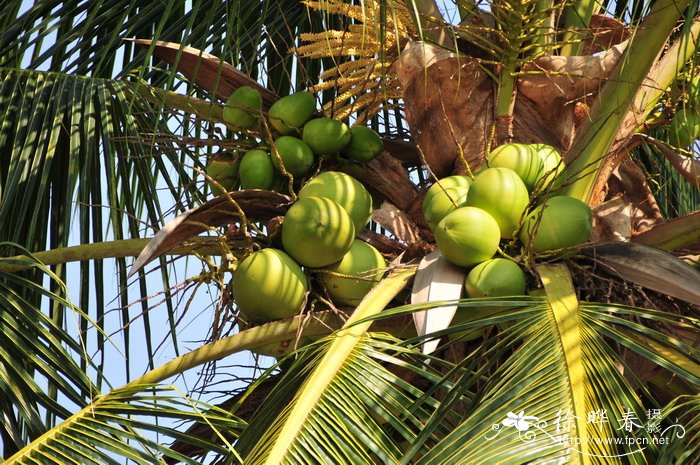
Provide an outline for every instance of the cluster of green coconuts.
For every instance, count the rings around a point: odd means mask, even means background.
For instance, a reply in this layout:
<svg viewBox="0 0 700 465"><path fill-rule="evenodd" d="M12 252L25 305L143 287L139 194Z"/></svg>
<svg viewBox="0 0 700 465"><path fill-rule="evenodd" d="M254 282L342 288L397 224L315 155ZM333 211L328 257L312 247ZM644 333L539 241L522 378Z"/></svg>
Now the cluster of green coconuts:
<svg viewBox="0 0 700 465"><path fill-rule="evenodd" d="M315 118L316 100L311 93L302 91L283 97L270 107L265 120L274 138L269 147L261 146L248 151L238 160L215 159L207 166L207 175L213 180L212 191L218 195L235 188L238 181L240 189L264 189L285 193L289 186L287 173L299 184L305 181L283 219L281 230L282 249L270 247L253 252L239 263L233 277L233 297L244 320L250 324L261 324L298 315L305 305L312 284L322 287L336 306L356 306L383 275L386 265L384 258L374 247L356 238L369 222L372 210L372 196L358 180L342 172L326 170L306 181L319 158L363 163L371 160L384 148L379 135L370 128L359 126L350 128L343 122L330 118ZM242 131L259 131L263 120L261 94L247 85L235 90L229 98L223 111L224 121Z"/></svg>
<svg viewBox="0 0 700 465"><path fill-rule="evenodd" d="M550 146L542 144L521 144L513 143L499 146L489 154L486 166L477 172L474 178L456 175L439 180L427 192L422 205L424 217L434 233L437 245L443 256L452 264L469 269L465 283L466 295L471 298L526 295L526 274L516 262L499 254L500 247L513 241L516 232L521 247L537 253L556 251L588 242L592 227L592 212L587 204L572 197L547 195L548 187L563 167L559 153ZM456 322L471 319L480 313L475 310L466 315L458 313ZM473 331L461 336L465 339L478 337L480 332ZM528 212L531 196L538 199Z"/></svg>
<svg viewBox="0 0 700 465"><path fill-rule="evenodd" d="M688 148L696 139L700 138L700 74L685 80L685 89L686 99L684 105L677 110L669 127L669 140L674 147L684 148Z"/></svg>
<svg viewBox="0 0 700 465"><path fill-rule="evenodd" d="M360 163L371 161L384 147L378 134L370 128L363 126L348 127L344 122L331 118L313 118L316 111L316 99L312 93L301 91L281 98L270 107L266 119L274 138L269 146L262 145L245 153L241 158L220 158L212 160L207 167L207 175L213 180L212 191L217 195L235 188L238 181L241 189L261 189L287 193L290 184L285 174L290 174L296 179L300 179L308 174L319 157L330 159L342 158ZM223 118L230 125L242 131L259 131L262 119L262 96L257 90L249 86L243 86L236 89L229 98L223 111Z"/></svg>
<svg viewBox="0 0 700 465"><path fill-rule="evenodd" d="M373 199L361 183L347 174L335 171L324 171L306 183L299 192L298 199L287 211L282 222L281 239L283 249L264 248L249 255L237 267L233 280L233 295L240 312L249 323L258 324L295 316L305 305L311 281L307 275L312 274L336 306L356 306L381 278L387 266L384 258L373 246L355 238L369 223Z"/></svg>
<svg viewBox="0 0 700 465"><path fill-rule="evenodd" d="M424 216L435 237L437 246L449 263L469 269L465 284L468 297L514 296L526 294L526 275L520 265L500 253L502 245L518 240L521 247L535 253L556 251L581 244L589 240L592 224L592 213L588 205L573 197L548 195L549 185L563 167L560 155L548 144L512 144L501 145L489 154L486 165L473 177L456 175L439 180L427 191L422 206ZM371 220L372 196L359 181L347 174L336 171L324 171L302 184L295 201L285 214L280 232L282 248L267 247L252 253L239 263L233 277L233 298L247 323L259 324L295 316L305 307L311 286L319 286L336 306L356 306L381 278L386 270L386 261L374 247L356 238ZM281 99L270 107L266 120L277 135L269 148L259 147L245 153L238 163L209 164L208 173L222 188L230 190L239 179L241 189L274 189L286 173L303 180L319 157L335 159L339 156L358 162L368 162L382 150L382 141L375 132L365 127L349 127L340 121L329 118L313 118L316 100L309 92L297 92ZM225 122L243 130L258 130L262 116L262 99L257 90L243 86L231 95L224 110Z"/></svg>

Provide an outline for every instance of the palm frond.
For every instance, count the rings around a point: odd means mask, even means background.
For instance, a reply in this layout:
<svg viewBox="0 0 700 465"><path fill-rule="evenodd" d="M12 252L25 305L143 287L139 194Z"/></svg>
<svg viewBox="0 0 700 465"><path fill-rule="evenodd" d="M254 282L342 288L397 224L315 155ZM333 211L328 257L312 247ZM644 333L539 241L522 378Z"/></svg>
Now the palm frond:
<svg viewBox="0 0 700 465"><path fill-rule="evenodd" d="M328 427L332 427L335 421L327 422L328 416L324 414L317 415L345 397L337 386L343 384L345 371L352 363L365 343L364 335L372 322L356 323L364 318L377 314L395 297L413 275L415 271L409 268L395 271L382 281L367 295L341 330L327 346L288 408L276 415L264 434L245 454L246 462L272 464L287 462L304 462L314 456L316 461L326 455L326 460L336 455L340 463L364 461L370 457L362 446L352 440L353 435L342 445L313 440L313 444L308 442L310 436L303 434L304 426L321 431ZM378 445L379 449L372 450L385 462L391 461L395 454L391 449L392 443L381 433L370 440L370 444ZM362 417L352 416L354 428L361 428ZM359 408L361 403L347 403L349 407ZM326 404L321 403L320 399L326 399ZM317 418L322 423L314 423ZM375 432L382 430L375 428Z"/></svg>
<svg viewBox="0 0 700 465"><path fill-rule="evenodd" d="M300 32L320 32L320 15L308 12L300 2L286 2L282 0L266 0L261 3L249 0L229 2L218 0L196 0L192 2L173 0L156 3L145 1L91 2L53 0L35 4L20 15L17 2L6 2L0 12L3 18L8 18L6 27L0 31L0 57L15 66L108 78L136 73L153 85L165 88L180 87L182 82L174 78L174 67L169 71L163 67L164 63L154 58L154 49L136 47L123 39L140 38L185 44L206 51L224 59L255 79L264 74L269 89L284 96L292 89L307 85L316 78L313 64L301 61L295 73L290 72L291 64L289 51L295 44L295 36Z"/></svg>
<svg viewBox="0 0 700 465"><path fill-rule="evenodd" d="M85 371L84 366L94 367L84 347L62 324L46 314L35 302L44 299L67 308L84 318L89 318L64 298L65 292L54 292L37 284L30 273L26 271L25 275L0 273L0 383L0 407L4 420L2 429L4 438L11 439L15 449L21 448L29 441L39 437L57 421L63 421L71 415L70 407L83 408L98 391ZM47 268L30 258L24 258L23 264L42 274L46 274L59 289L65 289L59 278ZM1 243L2 249L17 249L12 244ZM0 262L4 264L12 259L0 258ZM12 450L9 443L6 448Z"/></svg>
<svg viewBox="0 0 700 465"><path fill-rule="evenodd" d="M450 370L450 381L442 377L436 384L449 385L454 397L440 404L427 393L420 398L430 404L414 403L402 411L405 416L424 407L431 418L414 438L404 437L413 444L402 457L382 447L381 426L370 424L360 438L342 420L353 417L362 405L341 403L334 394L337 381L345 390L343 399L360 395L355 391L363 388L347 380L342 374L356 363L354 352L343 364L341 381L331 380L321 397L316 398L308 416L299 419L290 413L290 393L305 382L300 377L311 376L313 363L322 365L320 356L300 363L308 375L297 372L286 387L284 400L274 396L255 425L241 437L242 452L250 458L263 459L269 451L269 441L255 442L275 435L280 416L294 418L297 433L287 447L283 461L306 463L310 460L327 463L339 460L373 460L370 456L351 455L359 450L379 450L384 463L414 463L455 463L484 462L521 463L525 460L573 460L577 455L583 463L651 463L662 449L652 445L643 452L629 445L634 443L655 444L651 430L645 429L645 414L649 407L635 394L639 381L629 381L619 372L620 359L608 338L674 373L693 385L697 385L698 352L680 340L651 329L610 315L608 311L665 322L679 328L696 329L699 322L665 314L627 308L610 310L598 304L581 304L578 312L567 314L560 308L522 301L518 305L527 305L521 310L506 310L440 332L446 334L515 319L516 323L503 330L502 337L487 339L482 347L489 348L476 359L464 359L462 369ZM430 304L413 305L386 312L383 317L414 311L430 306L445 306L443 301ZM469 401L462 423L453 424L455 404ZM340 444L317 437L319 431L332 431L348 449L342 449ZM456 303L465 307L481 304L470 299ZM326 395L333 400L334 410L325 409ZM621 435L632 437L632 442L615 441ZM329 455L312 455L319 447ZM585 373L576 383L573 372ZM584 410L576 399L583 395ZM577 334L580 342L572 342L571 336ZM644 346L640 341L654 342L652 346ZM437 431L450 431L446 437ZM586 428L587 434L579 432L581 427ZM647 402L658 402L651 396Z"/></svg>
<svg viewBox="0 0 700 465"><path fill-rule="evenodd" d="M196 159L186 160L166 144L161 144L157 153L149 144L142 144L143 134L156 132L162 121L146 101L139 98L128 83L107 79L89 79L57 73L2 68L0 72L0 112L2 119L0 130L1 176L0 237L23 245L32 251L65 247L71 242L83 244L140 237L143 229L142 218L153 227L160 225L164 214L157 192L165 185L173 198L182 199L180 204L184 209L193 199L178 186L192 185L186 165L199 163ZM81 307L87 308L91 298L95 299L94 321L103 322L105 302L102 262L97 261L94 266L98 279L94 279L87 261L80 266ZM127 289L126 264L125 259L117 259L119 288ZM121 303L125 308L130 303L127 291L121 294ZM55 270L59 277L66 278L66 268L60 266ZM97 335L97 349L103 349L104 337ZM128 340L128 315L124 314L125 336ZM67 225L74 224L74 218L79 219L73 232ZM144 321L148 332L148 314L144 311ZM84 332L88 324L84 321L79 325ZM60 310L54 317L61 321ZM149 357L154 356L149 346Z"/></svg>
<svg viewBox="0 0 700 465"><path fill-rule="evenodd" d="M435 369L420 366L420 351L401 348L399 341L386 335L372 333L361 337L341 369L333 376L330 383L314 404L279 463L398 463L402 448L414 440L438 403L434 396L424 400L424 392L406 380L407 376L432 380L440 379ZM280 416L296 422L294 415L287 417L314 369L323 369L322 359L335 337L321 340L297 354L280 382L268 396L260 410L251 420L249 428L243 433L237 446L247 463L263 463L270 451L269 442L280 430ZM432 439L447 432L440 428Z"/></svg>
<svg viewBox="0 0 700 465"><path fill-rule="evenodd" d="M421 458L417 463L468 463L474 461L488 463L522 463L526 461L558 457L563 460L571 460L576 451L575 440L581 438L575 428L577 420L569 403L576 390L585 395L585 419L591 463L656 463L657 454L666 453L661 447L655 449L653 435L645 429L648 422L647 411L659 408L653 395L645 398L646 405L634 392L641 388L638 379L631 384L620 372L621 359L611 342L618 344L662 367L694 386L698 385L698 353L696 349L678 339L650 328L653 322L697 334L698 321L655 311L581 302L577 324L581 339L580 360L567 360L559 349L564 341L554 325L555 314L546 307L531 306L528 310L511 311L511 315L522 315L516 324L507 329L502 340L495 344L488 355L489 360L498 359L508 353L495 351L508 346L514 350L501 367L487 378L484 388L480 390L474 408L465 415L465 421ZM637 434L639 443L652 444L645 453L630 454L631 448L605 439L629 434ZM531 428L521 431L505 425L509 413L538 417L530 420ZM585 372L585 384L573 387L568 381L572 364L581 364ZM628 432L620 427L625 413L637 419L634 431ZM480 326L474 321L468 325L455 326L452 330L462 330ZM508 312L504 311L490 319L491 323L503 320ZM611 417L601 420L597 415L603 412ZM634 322L638 317L646 321ZM446 404L440 408L451 408Z"/></svg>
<svg viewBox="0 0 700 465"><path fill-rule="evenodd" d="M174 388L134 383L102 395L87 374L98 369L92 361L83 342L72 333L81 328L67 330L26 299L27 295L35 294L65 307L88 321L89 317L59 294L54 293L19 273L8 274L2 273L0 277L0 326L3 336L0 340L0 406L3 417L2 433L3 441L12 440L12 444L5 444L5 452L16 452L3 463L120 463L119 458L131 459L136 463L153 464L165 456L187 463L198 463L173 451L161 444L175 440L220 454L233 453L231 447L221 440L224 430L227 437L236 436L246 425L226 412L178 393ZM189 421L206 423L210 428L221 433L214 442L189 436L178 430L179 423ZM64 288L58 277L24 251L25 257L0 259L3 264L27 266L47 275L59 288ZM4 249L12 244L2 243Z"/></svg>
<svg viewBox="0 0 700 465"><path fill-rule="evenodd" d="M667 427L671 441L670 446L664 449L662 454L659 459L659 463L670 463L674 460L679 464L691 464L697 460L698 453L700 453L700 396L682 396L676 399L664 409L664 418L668 419L669 426Z"/></svg>
<svg viewBox="0 0 700 465"><path fill-rule="evenodd" d="M168 423L173 421L194 421L206 423L223 437L223 431L235 437L245 424L218 408L186 397L171 387L138 385L115 390L106 395L96 396L90 404L67 419L3 462L7 464L50 464L54 463L97 464L120 464L119 459L127 459L139 464L163 463L162 457L166 457L190 464L198 464L195 460L175 452L161 444L167 439L193 443L205 450L220 454L236 454L230 445L221 445L198 438L189 437ZM167 420L160 425L156 419Z"/></svg>
<svg viewBox="0 0 700 465"><path fill-rule="evenodd" d="M687 181L655 144L645 142L636 151L640 161L648 175L649 182L660 209L665 218L674 218L689 214L700 210L700 191ZM668 135L657 129L659 140L667 140ZM688 160L697 161L697 155L689 154ZM673 150L670 146L667 150Z"/></svg>

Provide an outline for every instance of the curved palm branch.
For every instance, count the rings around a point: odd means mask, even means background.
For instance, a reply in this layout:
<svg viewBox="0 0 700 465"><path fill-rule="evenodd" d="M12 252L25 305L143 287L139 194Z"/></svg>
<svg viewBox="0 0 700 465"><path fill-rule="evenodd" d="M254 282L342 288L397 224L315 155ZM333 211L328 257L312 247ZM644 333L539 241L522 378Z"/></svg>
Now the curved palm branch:
<svg viewBox="0 0 700 465"><path fill-rule="evenodd" d="M119 458L125 458L139 464L165 463L165 457L193 464L199 463L160 444L167 438L180 440L220 454L224 453L235 454L230 445L222 446L197 438L185 436L175 428L158 424L157 419L174 418L181 421L193 420L205 423L216 431L224 430L230 435L246 426L226 412L209 405L186 397L172 388L137 385L112 391L104 396L98 396L87 406L67 419L3 462L9 464L59 463L90 464L120 464ZM206 410L206 416L201 413Z"/></svg>
<svg viewBox="0 0 700 465"><path fill-rule="evenodd" d="M85 319L90 318L62 296L65 292L54 293L36 284L33 280L20 274L4 274L0 275L0 326L2 333L0 340L0 406L3 416L2 435L5 451L11 454L4 463L119 463L119 457L145 464L158 463L163 455L189 464L196 462L160 444L175 440L217 453L232 453L231 445L221 446L221 438L213 442L183 434L177 427L178 422L192 421L204 423L215 431L225 431L228 438L244 429L245 424L224 411L205 403L185 396L174 388L137 383L126 386L103 395L89 377L88 372L98 370L87 351L82 338L78 339L42 310L31 303L31 295L35 294L63 307ZM66 289L56 275L43 265L26 257L0 260L43 272L62 289ZM2 247L12 246L3 242Z"/></svg>
<svg viewBox="0 0 700 465"><path fill-rule="evenodd" d="M87 368L95 368L83 345L58 322L34 303L42 298L47 298L55 307L62 306L87 319L78 309L64 298L65 288L56 275L38 262L28 259L22 263L39 273L46 274L59 290L54 292L36 284L28 271L24 275L0 273L0 326L2 330L0 341L0 407L3 417L2 438L7 450L17 450L30 441L38 438L56 421L63 421L71 416L70 406L83 408L98 391L86 372ZM12 247L7 243L1 243L2 248ZM2 258L3 263L10 260Z"/></svg>

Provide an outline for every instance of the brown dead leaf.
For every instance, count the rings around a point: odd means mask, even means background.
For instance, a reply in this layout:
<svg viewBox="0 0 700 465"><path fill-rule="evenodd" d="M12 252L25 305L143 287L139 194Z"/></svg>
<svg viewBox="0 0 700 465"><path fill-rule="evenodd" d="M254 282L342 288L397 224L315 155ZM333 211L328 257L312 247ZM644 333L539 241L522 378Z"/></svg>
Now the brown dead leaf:
<svg viewBox="0 0 700 465"><path fill-rule="evenodd" d="M178 71L188 78L225 101L236 88L246 85L254 88L262 94L264 108L268 108L271 104L278 100L278 96L262 86L230 64L215 56L195 48L165 41L157 41L154 46L155 56L177 67ZM154 41L147 39L125 39L146 47L151 46Z"/></svg>
<svg viewBox="0 0 700 465"><path fill-rule="evenodd" d="M607 185L607 198L612 198L623 194L631 204L632 234L638 234L650 228L663 219L657 203L642 171L632 160L626 158L609 179ZM594 197L590 203L594 206L600 203L600 197Z"/></svg>
<svg viewBox="0 0 700 465"><path fill-rule="evenodd" d="M426 163L437 178L449 175L458 170L467 171L460 157L460 149L465 159L473 169L477 168L485 156L486 145L493 117L493 85L491 79L480 67L477 61L469 57L455 54L427 43L415 41L409 43L401 54L395 66L402 85L407 119L411 128L411 132L425 159Z"/></svg>
<svg viewBox="0 0 700 465"><path fill-rule="evenodd" d="M520 100L525 97L532 103L544 124L555 137L554 147L566 151L571 145L575 136L575 131L579 123L576 119L576 104L586 104L597 94L619 60L627 43L623 43L615 46L603 54L592 56L544 56L523 67L523 74L519 77L517 86Z"/></svg>
<svg viewBox="0 0 700 465"><path fill-rule="evenodd" d="M492 79L475 58L446 51L425 43L415 41L409 43L399 57L395 66L402 85L407 120L411 128L412 135L430 171L437 179L453 174L466 174L468 166L473 170L479 167L485 157L494 123L494 85ZM519 94L515 102L513 125L513 141L523 143L543 143L551 145L561 151L568 146L572 137L573 119L573 106L569 109L564 108L566 101L554 101L549 97L558 95L548 77L541 82L548 87L535 92Z"/></svg>
<svg viewBox="0 0 700 465"><path fill-rule="evenodd" d="M639 243L651 245L664 250L675 250L685 248L691 246L700 240L700 210L688 215L670 220L656 225L652 228L634 237L631 241Z"/></svg>
<svg viewBox="0 0 700 465"><path fill-rule="evenodd" d="M412 206L419 201L419 196L415 187L408 178L406 174L406 170L398 159L388 152L384 151L375 158L361 167L353 166L353 171L349 173L355 177L372 190L377 192L390 202L399 208L404 211L410 211Z"/></svg>
<svg viewBox="0 0 700 465"><path fill-rule="evenodd" d="M222 195L182 214L167 224L159 230L139 255L131 268L129 276L131 276L152 260L163 254L187 240L211 228L227 225L241 220L241 211L248 221L257 221L266 222L278 215L283 215L291 201L289 197L271 191L253 190L244 190Z"/></svg>
<svg viewBox="0 0 700 465"><path fill-rule="evenodd" d="M625 196L620 195L593 208L593 230L591 236L591 242L610 241L626 241L630 239L632 231L632 223L631 219L632 207L630 203Z"/></svg>
<svg viewBox="0 0 700 465"><path fill-rule="evenodd" d="M589 25L589 35L583 41L581 55L592 55L595 53L606 50L613 46L621 43L629 38L630 34L630 29L622 22L614 18L600 14L594 14L591 18Z"/></svg>
<svg viewBox="0 0 700 465"><path fill-rule="evenodd" d="M616 242L591 247L582 251L588 255L592 256L597 262L602 264L609 274L641 286L690 303L694 305L700 305L700 270L694 268L687 263L668 253L654 247L630 242Z"/></svg>

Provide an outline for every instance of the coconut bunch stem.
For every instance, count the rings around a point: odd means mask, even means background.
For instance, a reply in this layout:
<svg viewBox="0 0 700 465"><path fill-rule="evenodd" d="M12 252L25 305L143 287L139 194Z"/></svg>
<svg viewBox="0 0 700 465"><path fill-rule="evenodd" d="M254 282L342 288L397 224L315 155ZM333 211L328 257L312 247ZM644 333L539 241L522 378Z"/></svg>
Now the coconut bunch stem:
<svg viewBox="0 0 700 465"><path fill-rule="evenodd" d="M551 17L552 6L539 0L508 0L493 3L492 13L496 23L496 30L502 46L499 56L500 62L497 67L497 88L495 110L495 134L497 143L510 142L513 138L513 118L516 95L516 72L526 63L547 52L547 37L541 35Z"/></svg>

